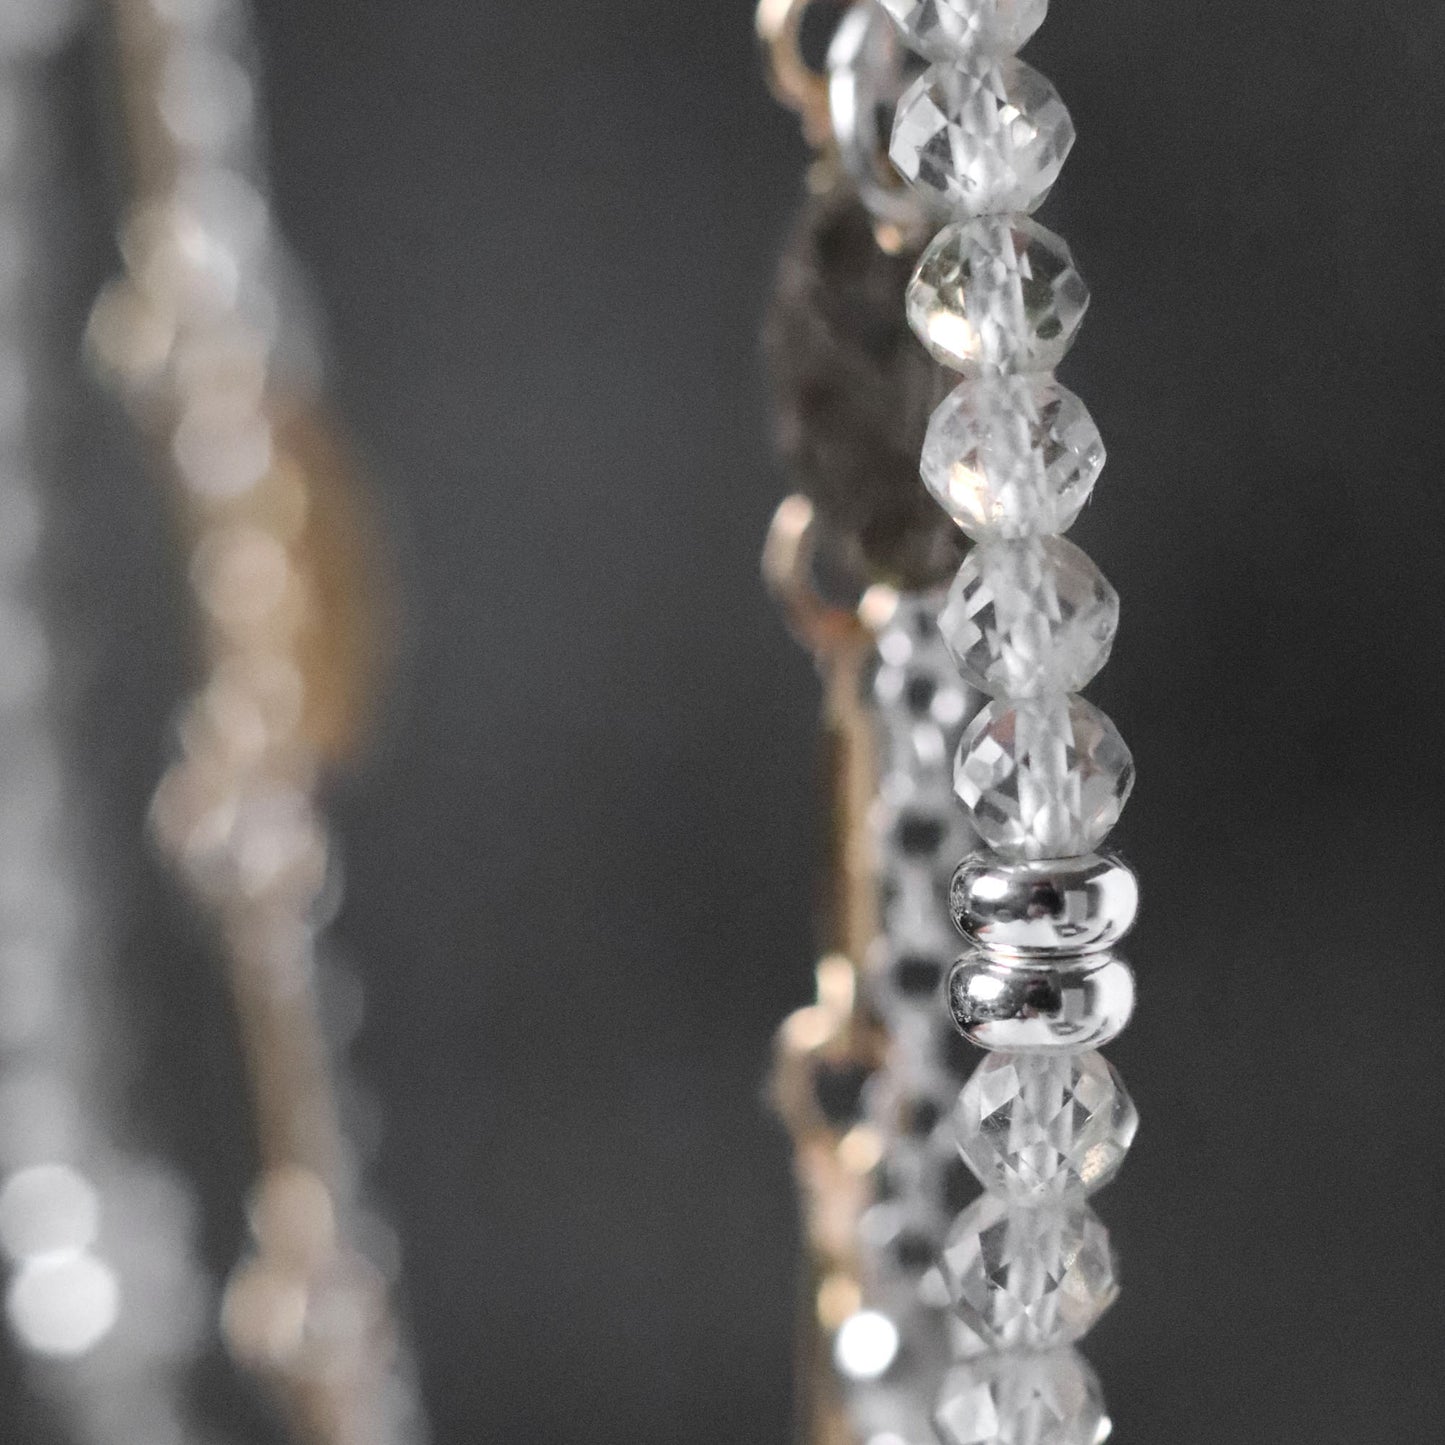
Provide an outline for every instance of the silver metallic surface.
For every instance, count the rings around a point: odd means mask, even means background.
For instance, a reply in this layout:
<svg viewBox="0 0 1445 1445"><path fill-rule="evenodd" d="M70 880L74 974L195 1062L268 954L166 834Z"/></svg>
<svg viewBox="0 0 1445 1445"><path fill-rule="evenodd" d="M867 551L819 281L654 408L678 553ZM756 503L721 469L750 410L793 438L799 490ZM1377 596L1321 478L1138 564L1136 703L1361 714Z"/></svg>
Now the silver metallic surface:
<svg viewBox="0 0 1445 1445"><path fill-rule="evenodd" d="M950 907L955 923L965 936L992 955L1055 959L1106 950L1126 936L1138 916L1139 892L1136 876L1122 860L1109 854L1091 854L1073 859L1008 862L984 852L968 857L955 872L950 889Z"/></svg>
<svg viewBox="0 0 1445 1445"><path fill-rule="evenodd" d="M1134 1008L1135 987L1132 969L1115 954L1090 955L1066 967L998 958L975 952L959 960L948 981L949 1006L957 1028L973 1043L987 1050L1013 1052L1075 1052L1099 1048L1116 1038L1128 1024Z"/></svg>
<svg viewBox="0 0 1445 1445"><path fill-rule="evenodd" d="M926 227L932 213L922 194L904 185L888 154L894 112L901 96L923 67L901 42L892 24L875 4L857 5L840 24L828 55L830 114L839 157L866 208L877 218L909 231Z"/></svg>

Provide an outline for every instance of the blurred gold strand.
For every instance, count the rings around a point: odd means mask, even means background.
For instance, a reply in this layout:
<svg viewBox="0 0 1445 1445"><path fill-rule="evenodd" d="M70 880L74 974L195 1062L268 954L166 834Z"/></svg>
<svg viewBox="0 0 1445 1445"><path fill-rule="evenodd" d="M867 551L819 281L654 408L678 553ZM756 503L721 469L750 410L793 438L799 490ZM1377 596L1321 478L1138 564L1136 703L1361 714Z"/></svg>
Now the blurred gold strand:
<svg viewBox="0 0 1445 1445"><path fill-rule="evenodd" d="M814 147L825 148L831 140L832 132L826 78L807 63L802 46L805 15L815 0L759 0L755 21L757 34L763 47L769 84L776 99L799 114L806 140ZM837 8L843 8L844 0L839 0Z"/></svg>
<svg viewBox="0 0 1445 1445"><path fill-rule="evenodd" d="M858 1226L870 1199L866 1172L849 1166L847 1135L826 1119L817 1101L817 1074L822 1069L876 1069L884 1042L878 1025L861 1007L859 984L863 953L876 931L876 909L866 816L876 789L876 738L863 702L862 675L870 639L856 612L830 605L817 596L810 576L817 521L810 500L795 494L779 505L764 550L764 575L795 635L813 654L823 681L822 737L830 805L829 840L819 932L829 953L818 966L818 999L786 1020L775 1043L774 1101L792 1136L809 1257L798 1333L799 1436L804 1445L857 1445L831 1359L835 1330L862 1300ZM756 22L773 94L801 118L805 139L822 152L810 173L810 184L831 187L836 175L826 78L807 65L801 49L802 18L811 0L760 0Z"/></svg>
<svg viewBox="0 0 1445 1445"><path fill-rule="evenodd" d="M0 1252L5 1326L50 1431L73 1445L183 1445L194 1438L194 1368L208 1341L205 1275L194 1250L195 1200L184 1180L140 1146L124 1108L123 1061L133 1045L118 998L113 878L95 873L97 819L71 754L74 695L56 681L74 664L75 619L46 584L65 453L54 444L56 419L71 416L74 339L65 320L66 219L65 115L57 82L82 11L68 0L7 0L0 35L0 348L6 360L0 394L0 774L6 782L0 820ZM30 1409L5 1411L7 1440Z"/></svg>
<svg viewBox="0 0 1445 1445"><path fill-rule="evenodd" d="M812 576L817 523L812 503L797 495L785 499L775 515L764 552L764 577L799 640L811 651L823 681L822 737L830 808L828 845L818 931L827 951L817 968L817 999L785 1020L775 1043L773 1099L792 1136L809 1258L799 1337L800 1438L809 1445L856 1445L830 1358L837 1328L862 1300L859 1224L871 1199L869 1150L857 1135L861 1126L841 1127L829 1118L819 1100L819 1077L829 1072L870 1074L880 1065L886 1043L881 1027L865 1006L860 985L864 952L877 933L877 900L867 818L876 792L877 738L864 698L863 672L873 646L859 611L836 607L818 596Z"/></svg>
<svg viewBox="0 0 1445 1445"><path fill-rule="evenodd" d="M918 481L916 459L938 379L904 324L903 292L923 234L895 195L898 181L878 146L876 105L857 90L855 66L873 63L875 13L863 13L858 0L761 0L756 18L772 91L799 116L815 154L805 177L808 198L782 261L768 329L780 453L803 493L782 502L764 550L764 574L795 636L812 653L823 680L823 739L831 820L816 1001L787 1019L777 1043L773 1095L793 1138L809 1261L799 1352L800 1445L844 1445L932 1437L931 1428L897 1386L925 1395L946 1326L919 1290L901 1292L895 1266L912 1239L913 1166L900 1170L899 1104L920 1068L945 1065L938 1044L888 1012L886 1023L865 988L864 971L897 945L881 888L891 846L885 776L908 750L878 689L885 674L896 685L899 670L883 656L917 651L912 628L958 560L957 532L929 506ZM850 580L846 607L821 596L814 553L826 533L830 564ZM835 27L827 65L805 54L805 27Z"/></svg>
<svg viewBox="0 0 1445 1445"><path fill-rule="evenodd" d="M324 768L355 754L385 646L375 597L380 574L354 476L306 376L277 363L291 322L275 282L281 260L257 184L249 81L242 70L230 78L239 116L206 113L191 134L175 118L208 95L176 94L199 39L175 0L111 0L134 190L124 234L125 275L100 298L92 320L91 349L121 390L164 464L190 548L204 674L182 718L180 757L158 788L153 812L157 833L196 896L213 914L226 958L253 1098L261 1172L252 1207L253 1249L227 1287L222 1323L235 1356L275 1381L297 1438L311 1445L387 1445L421 1435L396 1400L398 1339L386 1280L349 1239L356 1190L315 989L319 914L333 866L318 794ZM234 23L245 19L235 5L221 6Z"/></svg>

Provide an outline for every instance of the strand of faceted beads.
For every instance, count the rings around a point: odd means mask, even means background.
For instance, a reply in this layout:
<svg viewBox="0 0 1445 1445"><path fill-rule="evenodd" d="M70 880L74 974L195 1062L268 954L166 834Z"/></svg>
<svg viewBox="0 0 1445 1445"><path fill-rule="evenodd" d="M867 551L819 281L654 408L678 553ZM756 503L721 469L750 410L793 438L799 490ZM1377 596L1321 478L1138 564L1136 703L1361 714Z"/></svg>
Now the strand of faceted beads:
<svg viewBox="0 0 1445 1445"><path fill-rule="evenodd" d="M1088 299L1065 242L1030 218L1054 184L1074 138L1071 120L1050 83L1014 55L1043 20L1048 0L882 0L906 42L932 62L898 104L890 156L930 210L952 218L924 253L907 293L908 320L932 356L964 378L931 419L921 469L931 493L974 542L940 617L941 632L966 681L993 698L963 734L953 780L986 849L961 865L950 892L955 919L975 945L949 976L949 1005L963 1034L992 1052L963 1089L955 1117L959 1148L987 1191L954 1222L941 1257L959 1360L938 1401L934 1426L947 1445L1098 1445L1110 1431L1096 1377L1073 1348L1118 1293L1109 1235L1086 1200L1118 1170L1137 1122L1119 1078L1096 1050L1123 1030L1133 1008L1133 974L1114 950L1138 907L1134 877L1118 859L1096 853L1119 816L1133 781L1132 759L1110 720L1078 694L1108 659L1117 623L1118 598L1090 560L1061 536L1082 509L1103 464L1103 446L1083 405L1050 375L1072 341Z"/></svg>

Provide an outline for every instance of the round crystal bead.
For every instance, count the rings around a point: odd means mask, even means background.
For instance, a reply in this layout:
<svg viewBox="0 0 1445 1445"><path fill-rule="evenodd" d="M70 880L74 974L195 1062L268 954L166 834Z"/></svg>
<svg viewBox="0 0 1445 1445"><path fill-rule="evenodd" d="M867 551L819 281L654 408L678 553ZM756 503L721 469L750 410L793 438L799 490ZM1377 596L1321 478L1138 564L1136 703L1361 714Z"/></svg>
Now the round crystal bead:
<svg viewBox="0 0 1445 1445"><path fill-rule="evenodd" d="M1121 814L1134 782L1133 759L1113 723L1098 709L1080 697L1049 697L1016 703L997 701L984 708L963 735L954 770L954 790L971 812L981 839L995 852L1009 859L1066 858L1091 852L1103 842Z"/></svg>
<svg viewBox="0 0 1445 1445"><path fill-rule="evenodd" d="M909 323L931 354L944 365L972 377L1003 371L1044 373L1057 367L1071 345L1089 303L1088 291L1065 241L1027 216L983 217L945 227L925 251L906 292Z"/></svg>
<svg viewBox="0 0 1445 1445"><path fill-rule="evenodd" d="M940 632L966 680L989 695L1023 699L1079 691L1104 667L1112 648L1119 616L1119 597L1089 557L1060 536L978 544L969 554L956 577L939 618Z"/></svg>
<svg viewBox="0 0 1445 1445"><path fill-rule="evenodd" d="M1097 428L1080 399L1047 375L985 376L961 384L936 408L924 444L921 471L929 492L968 535L976 540L1065 532L1081 512L1105 463L1105 449Z"/></svg>
<svg viewBox="0 0 1445 1445"><path fill-rule="evenodd" d="M1018 59L932 66L899 99L889 153L895 166L909 183L955 213L970 216L1033 211L1047 198L1075 141L1075 132L1068 110L1047 78Z"/></svg>
<svg viewBox="0 0 1445 1445"><path fill-rule="evenodd" d="M1103 1445L1111 1432L1097 1375L1075 1349L1062 1349L1038 1355L1007 1355L980 1360L951 1371L945 1381L934 1418L943 1445Z"/></svg>
<svg viewBox="0 0 1445 1445"><path fill-rule="evenodd" d="M986 1189L1025 1202L1086 1195L1108 1184L1120 1167L1137 1131L1138 1114L1116 1071L1097 1051L1074 1055L993 1054L978 1067L962 1091L953 1117L961 1155Z"/></svg>
<svg viewBox="0 0 1445 1445"><path fill-rule="evenodd" d="M1047 1350L1082 1338L1114 1301L1118 1293L1115 1262L1105 1226L1084 1202L1070 1202L1027 1208L1001 1197L985 1194L961 1214L951 1230L941 1257L941 1268L955 1314L962 1325L960 1345L966 1355L1009 1350Z"/></svg>
<svg viewBox="0 0 1445 1445"><path fill-rule="evenodd" d="M882 6L913 48L938 60L975 52L1010 53L1021 48L1042 24L1047 14L1048 0L881 0Z"/></svg>

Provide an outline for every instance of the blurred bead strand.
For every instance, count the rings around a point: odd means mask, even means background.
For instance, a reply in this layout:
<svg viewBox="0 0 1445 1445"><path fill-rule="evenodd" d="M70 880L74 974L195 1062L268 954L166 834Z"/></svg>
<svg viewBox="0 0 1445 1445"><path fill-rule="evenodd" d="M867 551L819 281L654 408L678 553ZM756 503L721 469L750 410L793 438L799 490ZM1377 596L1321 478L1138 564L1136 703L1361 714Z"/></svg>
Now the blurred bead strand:
<svg viewBox="0 0 1445 1445"><path fill-rule="evenodd" d="M954 1116L959 1148L987 1192L957 1217L942 1251L939 1274L953 1312L956 1364L938 1400L934 1424L945 1445L1099 1445L1111 1431L1096 1377L1073 1347L1117 1297L1117 1272L1107 1232L1085 1199L1113 1177L1134 1137L1138 1118L1117 1074L1096 1050L1122 1032L1133 1009L1133 975L1114 949L1134 920L1138 888L1126 866L1098 850L1120 815L1133 783L1133 762L1111 721L1078 694L1110 656L1119 599L1091 561L1061 537L1085 505L1104 461L1103 445L1083 405L1050 375L1072 341L1089 299L1066 244L1029 216L1046 198L1074 141L1073 123L1051 84L1014 55L1044 19L1048 0L882 0L905 41L931 63L897 102L890 156L931 212L952 218L924 252L907 292L907 318L929 353L964 379L933 415L922 453L926 487L973 544L939 617L942 637L966 681L993 699L963 733L953 781L984 847L961 865L950 890L956 922L974 945L947 982L953 1017L964 1036L991 1052L964 1087Z"/></svg>
<svg viewBox="0 0 1445 1445"><path fill-rule="evenodd" d="M819 527L814 507L804 496L787 498L774 517L764 554L764 574L796 637L812 652L823 680L822 730L832 814L821 923L823 956L816 969L817 999L785 1020L776 1040L773 1091L776 1107L791 1132L810 1266L804 1294L800 1362L800 1436L811 1445L852 1445L849 1412L831 1361L839 1330L863 1311L863 1271L859 1224L872 1196L870 1180L878 1159L874 1139L862 1116L862 1089L879 1068L887 1040L862 995L861 960L877 929L868 818L876 796L876 733L863 697L870 640L855 611L822 598L814 579Z"/></svg>
<svg viewBox="0 0 1445 1445"><path fill-rule="evenodd" d="M879 785L871 816L879 927L864 963L869 1000L886 1024L888 1044L881 1066L864 1090L865 1119L876 1136L878 1159L869 1207L860 1221L866 1317L888 1321L887 1332L874 1325L874 1337L894 1345L891 1350L850 1351L841 1335L834 1362L848 1389L855 1432L863 1445L930 1441L930 1411L949 1358L945 1302L929 1276L954 1213L966 1195L966 1175L948 1136L947 1118L962 1081L965 1052L940 1005L955 942L946 899L954 859L975 841L966 821L951 804L950 760L960 734L978 705L978 695L960 681L936 631L941 595L935 590L906 594L875 586L864 602L863 613L873 624L874 652L868 701L878 735Z"/></svg>
<svg viewBox="0 0 1445 1445"><path fill-rule="evenodd" d="M810 196L782 263L767 331L783 457L812 500L791 497L778 512L768 550L767 573L783 600L813 588L811 552L785 546L806 520L810 540L827 539L831 572L856 578L853 605L811 608L812 625L793 624L824 673L826 738L849 737L854 767L834 777L835 846L831 917L853 920L846 930L824 922L834 950L819 968L819 1002L789 1019L778 1040L784 1114L795 1136L814 1277L804 1360L805 1439L813 1445L891 1445L932 1439L931 1410L949 1360L945 1302L923 1287L959 1198L963 1169L942 1125L963 1078L960 1042L940 1009L954 935L946 900L953 862L972 836L951 800L950 752L979 699L959 679L936 631L943 595L933 583L957 565L956 533L919 492L916 457L927 418L940 395L935 371L902 320L898 307L926 222L878 143L877 120L905 89L908 53L871 5L802 4L759 11L777 93L803 112L806 134L821 150L809 174ZM806 72L797 44L809 9L835 28L825 69Z"/></svg>
<svg viewBox="0 0 1445 1445"><path fill-rule="evenodd" d="M376 661L376 619L366 604L375 587L350 471L317 402L319 368L303 290L277 236L265 192L248 16L241 0L111 0L135 193L121 235L126 274L99 298L91 321L91 348L165 458L188 536L206 675L181 720L181 755L159 788L153 813L159 837L199 901L215 918L227 960L253 1093L262 1170L251 1208L254 1251L229 1281L222 1322L235 1355L276 1382L297 1438L311 1445L400 1445L426 1438L412 1368L392 1315L395 1242L359 1199L360 1163L340 1123L336 1071L319 1000L327 984L354 985L326 955L321 934L336 903L337 866L318 800L325 767L344 760L356 742Z"/></svg>
<svg viewBox="0 0 1445 1445"><path fill-rule="evenodd" d="M51 91L55 55L70 37L83 7L50 0L8 0L0 9L0 550L0 768L5 801L0 828L0 1245L7 1271L5 1320L65 1438L81 1445L193 1445L199 1436L185 1401L196 1357L213 1338L206 1306L207 1285L193 1251L195 1200L167 1167L126 1149L116 1082L124 1042L117 1035L112 927L86 861L85 807L65 766L51 681L53 646L36 573L46 501L39 481L55 460L48 445L58 376L70 371L72 340L57 336L55 256L64 253L53 230L61 145Z"/></svg>
<svg viewBox="0 0 1445 1445"><path fill-rule="evenodd" d="M779 1035L776 1095L794 1137L813 1270L804 1381L808 1414L803 1437L816 1445L910 1445L931 1440L930 1413L950 1358L945 1300L929 1276L962 1193L964 1170L948 1132L948 1114L965 1076L967 1053L942 1008L945 976L956 947L947 898L954 860L973 836L951 799L951 752L978 699L960 680L936 630L942 595L932 589L909 593L874 583L852 609L797 601L811 558L785 541L817 526L810 505L796 496L779 508L768 547L768 572L798 634L812 649L824 677L824 728L833 798L832 855L817 1002L791 1016Z"/></svg>
<svg viewBox="0 0 1445 1445"><path fill-rule="evenodd" d="M939 223L952 222L924 251L907 286L907 319L931 354L967 378L937 405L922 441L927 489L976 545L948 594L873 586L859 611L877 639L870 704L879 792L872 825L879 931L851 1006L885 1023L849 1117L834 1126L839 1153L877 1159L873 1191L855 1198L854 1313L833 1321L833 1362L845 1387L837 1435L815 1429L810 1439L882 1445L1096 1445L1110 1432L1096 1380L1071 1345L1114 1298L1117 1283L1106 1233L1082 1199L1111 1178L1134 1135L1136 1115L1116 1075L1095 1051L1129 1021L1133 975L1115 950L1138 906L1134 876L1114 857L1094 853L1128 798L1133 766L1111 723L1075 694L1108 658L1118 600L1087 559L1059 537L1085 504L1103 463L1103 446L1082 404L1047 374L1071 341L1087 299L1064 243L1027 218L1055 180L1074 137L1067 113L1047 82L1012 56L1043 20L1048 0L891 0L840 7L824 79L805 74L798 47L808 0L760 13L782 95L802 111L808 137L824 148L813 188L843 175L871 211L879 252L909 256ZM929 535L875 479L890 430L856 390L863 352L837 319L848 310L813 297L815 315L787 330L806 360L790 369L800 403L782 438L790 462L832 473L814 485L861 540L876 577L879 519L894 546L884 565L900 566L902 526ZM975 1073L948 1119L960 1058L934 1027L949 912L975 945L946 982L953 1019L966 1038L998 1052ZM985 845L948 880L947 852L968 836L947 820L948 745L962 732L953 780ZM875 347L877 393L903 408L894 426L911 429L918 385L898 389L907 358ZM963 1192L952 1145L988 1191L943 1234L947 1205ZM868 300L870 268L859 263L836 279ZM853 454L873 457L866 474L830 440L853 424ZM915 574L942 551L907 553ZM962 1360L940 1391L949 1350ZM980 692L996 699L970 722ZM942 1243L943 1268L927 1268Z"/></svg>

